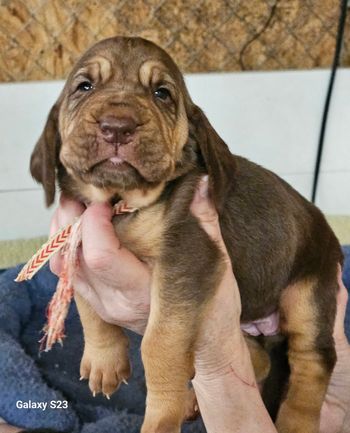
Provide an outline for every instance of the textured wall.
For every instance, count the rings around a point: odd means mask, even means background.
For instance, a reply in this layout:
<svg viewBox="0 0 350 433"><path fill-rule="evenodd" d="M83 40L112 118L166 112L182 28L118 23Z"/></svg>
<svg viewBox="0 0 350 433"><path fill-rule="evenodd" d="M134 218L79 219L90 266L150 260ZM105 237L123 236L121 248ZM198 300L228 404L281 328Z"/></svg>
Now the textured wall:
<svg viewBox="0 0 350 433"><path fill-rule="evenodd" d="M185 72L253 70L324 67L331 65L339 10L338 0L140 0L104 0L98 1L70 0L0 0L0 81L17 81L51 79L64 77L78 56L95 41L118 34L131 34L145 36L158 43L170 52ZM349 43L344 48L343 64L350 64Z"/></svg>

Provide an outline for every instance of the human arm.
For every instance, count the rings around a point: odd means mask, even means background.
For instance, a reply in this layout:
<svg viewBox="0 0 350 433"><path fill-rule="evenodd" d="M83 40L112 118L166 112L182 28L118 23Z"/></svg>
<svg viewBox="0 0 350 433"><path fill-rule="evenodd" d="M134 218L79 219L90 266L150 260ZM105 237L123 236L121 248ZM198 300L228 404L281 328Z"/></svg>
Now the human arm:
<svg viewBox="0 0 350 433"><path fill-rule="evenodd" d="M236 307L240 304L237 284L231 268L231 263L228 263L227 271L217 293L215 301L204 323L201 346L208 349L200 353L200 363L206 362L205 368L196 368L197 373L193 382L198 400L208 433L224 432L229 431L272 432L276 431L270 420L254 385L254 376L246 346L239 333L239 329L235 320L239 315ZM337 362L333 372L321 412L320 433L350 433L350 346L344 331L344 321L348 299L348 293L342 281L342 273L339 265L338 279L339 285L339 292L337 298L337 312L334 330L334 338L337 357ZM221 235L217 215L209 201L197 194L196 207L192 206L192 210L210 236L218 242L222 250L227 254ZM230 333L236 336L236 342L227 353L223 351L226 341L230 339ZM233 411L241 414L241 418L231 416ZM231 313L236 308L236 314L232 318ZM241 431L238 423L242 421ZM229 423L235 420L235 426ZM227 332L224 325L227 321Z"/></svg>
<svg viewBox="0 0 350 433"><path fill-rule="evenodd" d="M321 414L321 424L320 433L350 433L350 346L344 331L344 321L348 299L348 293L342 281L341 274L341 270L339 269L338 277L339 285L339 290L337 300L337 312L333 336L334 336L335 345L337 356L337 361L331 377L325 400L322 407Z"/></svg>
<svg viewBox="0 0 350 433"><path fill-rule="evenodd" d="M218 216L207 194L208 188L207 182L204 178L200 183L190 210L198 219L202 227L222 250L226 261L226 270L215 296L210 305L201 329L195 355L195 377L192 381L201 413L208 433L231 433L235 432L266 433L273 433L277 432L264 406L256 383L248 349L243 337L240 327L241 304L238 286L232 270L231 263L221 235Z"/></svg>

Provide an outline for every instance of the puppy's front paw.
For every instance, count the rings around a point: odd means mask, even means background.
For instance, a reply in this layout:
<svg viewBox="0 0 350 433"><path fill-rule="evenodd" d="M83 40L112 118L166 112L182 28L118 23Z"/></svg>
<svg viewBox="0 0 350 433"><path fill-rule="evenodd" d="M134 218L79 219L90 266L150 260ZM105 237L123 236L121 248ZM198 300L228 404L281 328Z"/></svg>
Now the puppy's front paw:
<svg viewBox="0 0 350 433"><path fill-rule="evenodd" d="M117 390L121 382L127 383L127 379L130 377L131 371L127 350L128 346L128 343L118 341L117 343L114 342L112 346L98 347L86 343L85 345L84 352L80 367L80 374L82 379L89 379L89 387L94 396L101 392L109 399L109 396Z"/></svg>

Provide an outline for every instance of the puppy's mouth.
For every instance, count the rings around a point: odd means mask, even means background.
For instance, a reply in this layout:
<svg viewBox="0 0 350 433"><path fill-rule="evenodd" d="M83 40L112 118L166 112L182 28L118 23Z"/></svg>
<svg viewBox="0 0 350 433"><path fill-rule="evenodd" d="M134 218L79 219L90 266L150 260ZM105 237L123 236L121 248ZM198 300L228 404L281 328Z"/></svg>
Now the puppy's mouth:
<svg viewBox="0 0 350 433"><path fill-rule="evenodd" d="M137 171L135 167L132 166L126 159L119 155L108 157L101 160L96 163L90 168L89 172L93 175L94 173L98 174L103 170L110 175L113 176L113 175L118 176L118 173L124 173L127 171Z"/></svg>
<svg viewBox="0 0 350 433"><path fill-rule="evenodd" d="M96 167L100 167L116 173L119 172L124 172L129 169L130 170L131 169L136 170L133 166L122 157L120 156L112 156L114 157L107 158L94 165L91 169L92 173Z"/></svg>
<svg viewBox="0 0 350 433"><path fill-rule="evenodd" d="M122 144L107 143L98 136L85 136L81 146L73 146L71 142L66 144L62 149L60 157L61 161L71 175L78 178L84 182L93 184L95 186L103 185L107 186L125 188L135 188L139 185L152 184L156 183L165 179L171 167L169 155L153 151L156 146L153 141L148 141L143 137L135 137L135 139ZM79 157L75 149L82 149ZM152 149L151 153L148 149Z"/></svg>
<svg viewBox="0 0 350 433"><path fill-rule="evenodd" d="M124 164L125 160L122 158L118 156L110 157L108 161L112 163L112 164L116 166Z"/></svg>

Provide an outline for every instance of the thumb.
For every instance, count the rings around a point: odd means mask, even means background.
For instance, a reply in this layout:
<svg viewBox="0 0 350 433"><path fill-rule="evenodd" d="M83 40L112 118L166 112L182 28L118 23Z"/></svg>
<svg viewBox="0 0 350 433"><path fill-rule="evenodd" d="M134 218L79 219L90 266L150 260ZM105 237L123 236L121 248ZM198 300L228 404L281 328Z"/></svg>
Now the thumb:
<svg viewBox="0 0 350 433"><path fill-rule="evenodd" d="M88 267L95 270L100 270L109 266L111 261L120 247L120 242L116 236L112 221L113 211L111 206L106 203L98 203L90 205L82 216L82 254L85 262Z"/></svg>
<svg viewBox="0 0 350 433"><path fill-rule="evenodd" d="M196 189L194 197L190 207L191 213L198 219L201 226L206 232L214 241L219 242L223 246L224 244L222 239L221 234L218 215L214 205L209 196L209 192L208 175L202 177Z"/></svg>

